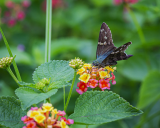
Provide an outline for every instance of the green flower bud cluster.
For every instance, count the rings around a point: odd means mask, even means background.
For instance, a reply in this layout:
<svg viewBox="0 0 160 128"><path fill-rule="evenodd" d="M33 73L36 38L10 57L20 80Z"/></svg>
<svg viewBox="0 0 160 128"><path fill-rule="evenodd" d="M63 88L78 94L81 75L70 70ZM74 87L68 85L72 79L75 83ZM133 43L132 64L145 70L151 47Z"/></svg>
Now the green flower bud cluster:
<svg viewBox="0 0 160 128"><path fill-rule="evenodd" d="M6 69L6 68L10 66L13 61L13 57L2 57L4 58L0 59L0 68Z"/></svg>
<svg viewBox="0 0 160 128"><path fill-rule="evenodd" d="M37 90L38 89L42 89L47 85L49 84L50 80L51 79L48 80L47 78L43 78L45 79L41 79L36 85Z"/></svg>
<svg viewBox="0 0 160 128"><path fill-rule="evenodd" d="M69 66L73 68L74 69L79 69L83 66L84 62L79 58L74 58L76 59L72 59L69 63Z"/></svg>

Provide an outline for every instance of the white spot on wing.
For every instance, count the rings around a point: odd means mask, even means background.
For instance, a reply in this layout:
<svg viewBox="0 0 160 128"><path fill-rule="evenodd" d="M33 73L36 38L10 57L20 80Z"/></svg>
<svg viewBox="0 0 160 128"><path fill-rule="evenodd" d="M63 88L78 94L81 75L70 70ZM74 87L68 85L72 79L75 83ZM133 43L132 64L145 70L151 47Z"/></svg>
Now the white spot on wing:
<svg viewBox="0 0 160 128"><path fill-rule="evenodd" d="M104 35L104 39L107 39L106 35L105 37Z"/></svg>
<svg viewBox="0 0 160 128"><path fill-rule="evenodd" d="M102 32L105 30L103 29L99 30Z"/></svg>
<svg viewBox="0 0 160 128"><path fill-rule="evenodd" d="M104 45L106 45L107 44L105 40Z"/></svg>

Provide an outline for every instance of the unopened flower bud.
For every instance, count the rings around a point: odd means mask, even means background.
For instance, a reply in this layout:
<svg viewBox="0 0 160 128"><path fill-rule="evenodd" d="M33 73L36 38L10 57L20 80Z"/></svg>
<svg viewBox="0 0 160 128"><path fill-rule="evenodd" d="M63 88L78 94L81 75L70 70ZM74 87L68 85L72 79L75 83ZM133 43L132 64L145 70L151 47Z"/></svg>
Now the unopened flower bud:
<svg viewBox="0 0 160 128"><path fill-rule="evenodd" d="M45 78L40 81L46 85L48 85L50 81L50 78L49 80L46 78Z"/></svg>
<svg viewBox="0 0 160 128"><path fill-rule="evenodd" d="M76 59L72 59L69 63L69 66L73 68L74 69L79 69L83 66L84 62L79 58L74 58Z"/></svg>
<svg viewBox="0 0 160 128"><path fill-rule="evenodd" d="M2 57L4 58L0 59L0 68L3 68L4 69L10 66L13 61L13 57Z"/></svg>
<svg viewBox="0 0 160 128"><path fill-rule="evenodd" d="M44 83L40 82L39 81L36 85L36 88L39 89L44 89L42 88L46 85Z"/></svg>

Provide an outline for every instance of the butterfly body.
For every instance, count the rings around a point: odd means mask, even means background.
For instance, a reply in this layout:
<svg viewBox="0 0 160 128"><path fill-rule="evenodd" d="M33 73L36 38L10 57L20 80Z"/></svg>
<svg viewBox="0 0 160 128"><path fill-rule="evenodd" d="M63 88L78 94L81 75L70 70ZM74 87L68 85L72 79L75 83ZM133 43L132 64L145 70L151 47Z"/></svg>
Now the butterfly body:
<svg viewBox="0 0 160 128"><path fill-rule="evenodd" d="M114 65L118 64L117 63L117 61L121 60L125 60L134 55L127 55L125 52L125 51L131 43L132 42L129 42L123 45L118 48L114 46L112 38L112 35L110 30L106 23L102 23L102 25L100 31L98 43L97 48L96 57L97 59L91 63L95 66L102 67Z"/></svg>

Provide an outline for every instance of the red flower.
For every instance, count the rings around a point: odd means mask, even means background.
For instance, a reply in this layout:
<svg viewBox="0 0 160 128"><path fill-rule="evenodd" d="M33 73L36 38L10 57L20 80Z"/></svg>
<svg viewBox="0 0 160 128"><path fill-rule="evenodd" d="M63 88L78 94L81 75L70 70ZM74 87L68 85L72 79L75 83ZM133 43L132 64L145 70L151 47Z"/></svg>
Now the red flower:
<svg viewBox="0 0 160 128"><path fill-rule="evenodd" d="M66 119L65 117L61 117L60 120L64 120L66 123L66 124L70 125L74 123L74 120L70 119Z"/></svg>
<svg viewBox="0 0 160 128"><path fill-rule="evenodd" d="M94 88L98 86L98 80L94 79L90 79L88 83L87 84L88 87Z"/></svg>
<svg viewBox="0 0 160 128"><path fill-rule="evenodd" d="M102 79L100 80L99 81L99 86L103 92L104 89L110 89L110 84L108 80Z"/></svg>
<svg viewBox="0 0 160 128"><path fill-rule="evenodd" d="M87 91L88 87L87 89L87 83L85 83L81 81L77 83L77 87L78 87L80 88L75 90L80 94L82 94Z"/></svg>
<svg viewBox="0 0 160 128"><path fill-rule="evenodd" d="M26 124L30 122L33 122L34 120L35 119L25 116L23 117L21 117L21 121L25 122L23 123Z"/></svg>
<svg viewBox="0 0 160 128"><path fill-rule="evenodd" d="M27 127L25 128L35 128L36 127L36 123L34 122L30 122L26 124Z"/></svg>

